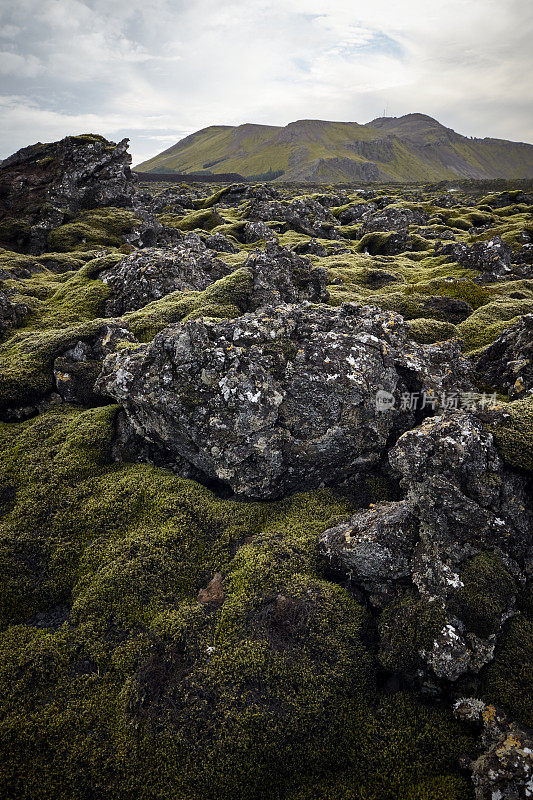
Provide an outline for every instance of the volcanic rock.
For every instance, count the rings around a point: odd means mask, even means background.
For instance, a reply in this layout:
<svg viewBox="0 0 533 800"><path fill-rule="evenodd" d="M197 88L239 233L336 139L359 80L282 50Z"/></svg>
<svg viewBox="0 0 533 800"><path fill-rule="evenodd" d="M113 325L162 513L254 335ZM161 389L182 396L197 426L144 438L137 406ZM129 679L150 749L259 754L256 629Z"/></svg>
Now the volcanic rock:
<svg viewBox="0 0 533 800"><path fill-rule="evenodd" d="M487 385L499 389L508 394L511 399L517 399L533 392L533 314L526 314L518 322L500 335L496 341L485 349L475 364L475 370L480 380Z"/></svg>
<svg viewBox="0 0 533 800"><path fill-rule="evenodd" d="M443 618L432 644L418 653L437 677L453 681L469 670L476 672L492 658L497 636L505 619L512 613L516 580L523 580L527 562L531 555L530 528L532 520L523 479L505 470L492 442L492 437L473 414L458 411L426 419L422 425L403 434L389 453L389 461L406 491L406 500L379 504L326 531L320 539L320 550L325 555L329 568L368 593L371 604L381 608L408 585L426 602L442 610ZM492 610L485 614L472 608L472 597L477 597L483 608ZM483 592L489 592L491 603L484 606Z"/></svg>
<svg viewBox="0 0 533 800"><path fill-rule="evenodd" d="M134 191L134 184L130 170L131 156L127 153L128 139L116 144L99 136L86 135L82 136L69 136L58 142L32 145L21 150L4 160L0 166L0 221L5 222L10 219L27 221L28 233L24 244L28 252L40 252L44 249L48 232L81 210L104 206L130 206Z"/></svg>
<svg viewBox="0 0 533 800"><path fill-rule="evenodd" d="M400 408L400 399L413 385L435 395L458 382L468 386L466 366L454 342L420 347L408 339L408 329L399 315L347 303L335 310L303 304L264 308L229 321L197 320L171 326L156 336L152 343L129 353L118 353L107 359L97 385L99 390L118 399L138 432L150 441L161 443L186 459L209 478L227 483L238 496L269 498L343 479L376 463L387 446L390 436L413 425L414 410ZM384 411L377 408L376 395L379 389L396 405Z"/></svg>

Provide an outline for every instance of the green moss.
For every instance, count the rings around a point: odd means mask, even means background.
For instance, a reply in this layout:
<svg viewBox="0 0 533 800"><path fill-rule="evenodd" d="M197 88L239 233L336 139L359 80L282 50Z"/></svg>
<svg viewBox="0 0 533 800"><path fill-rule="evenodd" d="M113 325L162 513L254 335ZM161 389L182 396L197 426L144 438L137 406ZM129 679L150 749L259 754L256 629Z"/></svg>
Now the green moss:
<svg viewBox="0 0 533 800"><path fill-rule="evenodd" d="M419 318L408 322L409 330L411 338L417 342L423 344L429 344L454 338L460 338L459 330L456 325L448 322L432 319Z"/></svg>
<svg viewBox="0 0 533 800"><path fill-rule="evenodd" d="M459 331L466 344L466 352L474 353L479 351L497 339L500 334L517 322L522 314L528 313L532 302L528 299L499 298L480 307L464 321L458 324Z"/></svg>
<svg viewBox="0 0 533 800"><path fill-rule="evenodd" d="M471 630L484 639L499 630L502 615L509 607L511 599L516 592L515 582L498 557L490 552L486 552L478 555L467 562L460 574L460 579L464 585L454 596L451 608L467 626Z"/></svg>
<svg viewBox="0 0 533 800"><path fill-rule="evenodd" d="M383 610L379 623L380 639L380 644L378 656L379 663L387 670L393 672L410 672L416 669L420 659L419 650L430 648L435 638L441 630L445 621L443 609L438 602L428 602L407 592L401 599L392 603Z"/></svg>
<svg viewBox="0 0 533 800"><path fill-rule="evenodd" d="M475 309L479 308L492 300L499 293L496 288L489 288L481 286L468 279L462 279L447 278L433 280L426 283L419 282L406 287L406 293L418 292L426 293L435 296L444 296L463 300L469 303Z"/></svg>
<svg viewBox="0 0 533 800"><path fill-rule="evenodd" d="M533 728L533 622L530 615L520 614L509 621L503 634L499 637L494 659L485 672L483 682L483 693L488 700L504 707L514 719Z"/></svg>
<svg viewBox="0 0 533 800"><path fill-rule="evenodd" d="M105 246L121 246L123 234L131 233L141 221L131 210L110 207L96 209L82 212L74 221L65 224L51 231L48 237L48 247L59 252L66 252L74 250L89 250L98 245Z"/></svg>
<svg viewBox="0 0 533 800"><path fill-rule="evenodd" d="M163 215L159 218L163 224L170 225L184 231L190 231L200 229L210 231L220 225L224 222L223 218L216 212L208 209L191 212L180 217L171 219L171 215Z"/></svg>
<svg viewBox="0 0 533 800"><path fill-rule="evenodd" d="M237 503L216 498L208 489L150 466L108 463L117 407L84 410L62 405L25 423L0 425L0 475L12 498L0 519L1 572L10 577L1 594L4 629L0 635L0 744L3 760L1 792L27 800L38 795L63 800L96 794L121 800L177 798L181 800L278 798L303 787L312 775L318 793L327 785L361 786L360 775L376 800L403 791L441 799L444 788L458 786L457 753L471 750L471 742L447 712L427 709L404 696L381 697L373 681L371 657L362 640L366 615L347 591L317 576L316 537L333 519L352 511L347 503L325 490L297 495L277 503ZM224 574L225 603L218 609L196 603L197 592L217 572ZM69 610L69 620L56 630L16 624L40 611L43 622L59 602Z"/></svg>
<svg viewBox="0 0 533 800"><path fill-rule="evenodd" d="M161 330L171 323L187 319L196 319L201 317L224 318L233 318L240 315L246 307L250 299L252 287L252 273L246 268L241 268L210 285L202 292L174 292L157 301L150 303L141 309L124 315L135 335L143 341L149 341Z"/></svg>
<svg viewBox="0 0 533 800"><path fill-rule="evenodd" d="M31 236L31 227L29 222L19 218L5 217L0 222L0 242L17 247L24 247L28 242Z"/></svg>
<svg viewBox="0 0 533 800"><path fill-rule="evenodd" d="M504 417L491 427L497 449L503 458L510 466L521 469L533 471L533 397L523 399L502 405L502 409L505 413Z"/></svg>

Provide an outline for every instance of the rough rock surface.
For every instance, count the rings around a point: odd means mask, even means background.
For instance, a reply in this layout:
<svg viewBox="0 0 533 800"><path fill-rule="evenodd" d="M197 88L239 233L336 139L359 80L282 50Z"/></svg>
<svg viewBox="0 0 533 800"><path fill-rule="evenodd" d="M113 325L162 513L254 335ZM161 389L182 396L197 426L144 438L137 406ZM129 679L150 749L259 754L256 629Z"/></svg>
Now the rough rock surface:
<svg viewBox="0 0 533 800"><path fill-rule="evenodd" d="M461 266L480 271L481 275L479 281L484 282L489 282L511 277L512 248L503 241L500 236L496 235L487 241L477 242L470 246L462 243L456 243L436 246L436 252L440 255L447 255L458 262Z"/></svg>
<svg viewBox="0 0 533 800"><path fill-rule="evenodd" d="M500 389L509 395L511 399L521 398L533 392L533 314L528 314L498 337L495 342L485 349L476 362L475 369L481 381L491 387Z"/></svg>
<svg viewBox="0 0 533 800"><path fill-rule="evenodd" d="M111 288L111 295L105 305L105 313L110 316L119 316L128 311L135 310L174 291L203 290L210 284L229 273L231 269L221 261L215 258L212 251L208 250L197 235L189 235L181 243L165 248L146 248L127 256L112 267L101 272L98 277Z"/></svg>
<svg viewBox="0 0 533 800"><path fill-rule="evenodd" d="M65 402L87 405L98 405L109 402L109 398L94 389L95 382L101 370L104 358L115 351L119 343L124 342L136 343L136 339L124 322L112 320L108 323L103 325L91 339L79 341L54 360L53 369L57 392Z"/></svg>
<svg viewBox="0 0 533 800"><path fill-rule="evenodd" d="M0 291L0 338L10 329L18 327L21 325L28 311L27 307L24 304L13 302L10 298L9 294L5 291Z"/></svg>
<svg viewBox="0 0 533 800"><path fill-rule="evenodd" d="M363 223L362 232L387 231L407 232L410 225L417 224L422 224L427 221L428 215L420 211L414 211L409 209L386 208L378 211L368 210L361 216Z"/></svg>
<svg viewBox="0 0 533 800"><path fill-rule="evenodd" d="M306 235L329 239L339 238L334 228L336 220L327 208L312 197L296 198L289 203L283 203L279 201L270 201L256 200L250 203L246 216L253 221L262 221L277 220L284 221L289 228Z"/></svg>
<svg viewBox="0 0 533 800"><path fill-rule="evenodd" d="M251 308L256 309L265 305L282 303L296 303L304 301L317 302L326 302L329 296L326 288L328 280L327 271L322 267L314 266L310 260L274 243L267 243L264 249L251 254L243 264L253 273L253 293Z"/></svg>
<svg viewBox="0 0 533 800"><path fill-rule="evenodd" d="M121 206L130 205L134 192L134 185L130 170L131 157L127 151L128 143L127 138L116 144L98 136L69 136L60 141L48 144L38 144L24 148L3 161L0 167L0 218L19 217L27 218L31 229L26 247L29 252L41 252L49 230L63 223L67 215L102 206Z"/></svg>
<svg viewBox="0 0 533 800"><path fill-rule="evenodd" d="M129 354L118 353L107 360L98 382L99 390L123 402L126 413L140 434L182 456L210 478L228 483L237 495L267 498L340 480L377 462L393 432L414 424L414 411L399 409L401 395L414 385L435 394L466 379L466 370L456 345L450 341L441 346L419 346L408 340L407 329L400 316L348 303L335 310L300 304L266 308L226 322L202 320L171 326L155 337L152 343ZM376 408L376 391L385 391L398 405L384 413Z"/></svg>
<svg viewBox="0 0 533 800"><path fill-rule="evenodd" d="M527 498L523 479L505 471L488 432L478 418L468 412L458 411L426 419L422 425L403 434L389 453L389 461L406 491L405 500L377 505L326 531L320 539L320 548L332 569L368 593L372 604L380 608L396 596L401 585L411 584L425 601L444 611L439 633L430 646L418 653L437 677L453 681L469 670L476 672L491 659L501 625L512 612L514 601L513 580L522 580L527 571L531 554L530 528L533 518L526 510ZM465 575L483 567L483 560L471 561L489 551L501 558L510 587L493 606L490 620L476 616L469 604Z"/></svg>
<svg viewBox="0 0 533 800"><path fill-rule="evenodd" d="M474 698L464 698L457 701L454 706L454 715L458 718L482 727L482 742L483 752L477 759L465 760L465 764L472 774L476 800L526 800L533 795L533 738L530 732L512 720L500 709Z"/></svg>

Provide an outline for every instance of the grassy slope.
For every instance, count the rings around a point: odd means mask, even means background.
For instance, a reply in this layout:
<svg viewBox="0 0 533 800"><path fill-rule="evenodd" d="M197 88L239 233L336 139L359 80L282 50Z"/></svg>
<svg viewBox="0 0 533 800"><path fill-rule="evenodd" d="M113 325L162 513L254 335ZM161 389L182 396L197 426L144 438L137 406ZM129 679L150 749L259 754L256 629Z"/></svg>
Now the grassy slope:
<svg viewBox="0 0 533 800"><path fill-rule="evenodd" d="M172 147L137 167L138 171L151 171L162 167L178 172L190 172L208 169L214 172L237 172L248 176L275 170L285 170L281 180L304 180L308 179L341 182L350 177L346 172L347 164L338 160L347 158L357 163L375 163L385 179L419 181L449 179L460 177L533 177L533 146L492 139L470 139L459 135L430 118L418 113L396 119L378 119L364 126L356 123L301 120L282 127L246 124L237 127L211 126L185 138ZM384 141L392 148L392 157L386 159L381 152L361 151L361 144Z"/></svg>

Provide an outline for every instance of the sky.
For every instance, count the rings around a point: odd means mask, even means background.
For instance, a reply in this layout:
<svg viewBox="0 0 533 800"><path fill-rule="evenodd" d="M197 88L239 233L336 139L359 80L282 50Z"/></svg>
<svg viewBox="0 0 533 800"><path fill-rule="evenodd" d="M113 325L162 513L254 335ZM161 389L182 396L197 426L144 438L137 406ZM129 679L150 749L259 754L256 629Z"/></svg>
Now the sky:
<svg viewBox="0 0 533 800"><path fill-rule="evenodd" d="M364 123L384 114L397 117L414 111L427 114L465 135L533 142L533 105L531 96L533 4L528 0L279 0L31 0L1 0L0 19L0 158L37 141L53 141L69 134L96 132L116 141L129 136L134 165L159 152L194 131L213 124L237 125L248 122L281 125L299 119L324 119Z"/></svg>

